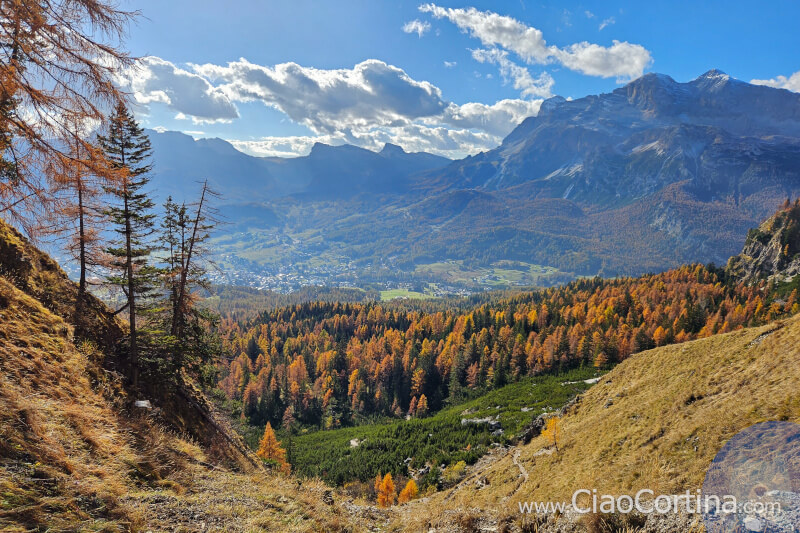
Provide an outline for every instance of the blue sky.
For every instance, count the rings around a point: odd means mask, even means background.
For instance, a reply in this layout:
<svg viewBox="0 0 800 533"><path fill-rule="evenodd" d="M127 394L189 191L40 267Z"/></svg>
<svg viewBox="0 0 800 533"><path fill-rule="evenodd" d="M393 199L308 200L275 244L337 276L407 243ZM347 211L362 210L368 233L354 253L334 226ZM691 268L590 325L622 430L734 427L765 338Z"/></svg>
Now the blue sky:
<svg viewBox="0 0 800 533"><path fill-rule="evenodd" d="M196 137L216 136L233 141L238 148L259 155L296 155L306 153L313 142L351 143L378 150L384 142L396 142L410 151L425 150L456 157L493 147L525 116L535 114L542 99L556 94L570 98L610 91L645 72L662 72L684 82L716 67L733 76L800 91L800 55L800 39L795 22L800 19L800 3L792 1L762 3L728 2L532 2L521 0L502 2L437 3L339 0L334 2L268 1L148 0L123 4L141 10L143 17L131 27L128 45L133 54L147 58L126 82L138 102L137 112L146 126L189 132Z"/></svg>

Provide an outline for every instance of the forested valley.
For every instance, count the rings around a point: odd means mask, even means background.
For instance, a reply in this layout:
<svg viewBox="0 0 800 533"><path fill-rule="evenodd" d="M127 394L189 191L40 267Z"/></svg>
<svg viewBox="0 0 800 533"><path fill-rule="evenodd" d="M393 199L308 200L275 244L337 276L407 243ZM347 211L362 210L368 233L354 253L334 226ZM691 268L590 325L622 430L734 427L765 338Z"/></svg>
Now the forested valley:
<svg viewBox="0 0 800 533"><path fill-rule="evenodd" d="M555 375L577 369L602 372L640 351L764 323L798 312L797 288L762 283L748 286L728 277L723 269L697 264L638 278L582 279L563 286L498 298L465 311L421 310L404 304L316 302L297 304L263 312L250 322L223 318L220 328L226 355L218 364L218 394L245 425L261 429L267 423L281 429L285 441L295 435L393 419L421 419L490 391L537 376Z"/></svg>

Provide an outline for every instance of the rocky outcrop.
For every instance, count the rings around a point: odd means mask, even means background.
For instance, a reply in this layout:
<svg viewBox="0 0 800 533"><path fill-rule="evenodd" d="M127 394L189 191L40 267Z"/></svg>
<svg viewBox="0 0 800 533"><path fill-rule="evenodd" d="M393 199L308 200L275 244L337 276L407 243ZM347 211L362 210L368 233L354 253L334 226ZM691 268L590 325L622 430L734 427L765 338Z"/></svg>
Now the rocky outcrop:
<svg viewBox="0 0 800 533"><path fill-rule="evenodd" d="M800 199L791 204L787 202L782 209L759 226L749 232L742 253L730 259L726 269L729 275L746 283L750 284L763 280L782 282L791 281L800 271Z"/></svg>

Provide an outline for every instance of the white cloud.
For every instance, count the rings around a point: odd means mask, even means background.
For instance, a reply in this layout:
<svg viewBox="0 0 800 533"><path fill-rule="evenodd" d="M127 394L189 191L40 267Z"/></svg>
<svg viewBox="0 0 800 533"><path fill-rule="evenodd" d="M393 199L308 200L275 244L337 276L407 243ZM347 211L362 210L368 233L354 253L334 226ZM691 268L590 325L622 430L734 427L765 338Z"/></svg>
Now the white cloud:
<svg viewBox="0 0 800 533"><path fill-rule="evenodd" d="M555 83L554 79L546 72L541 73L537 78L533 78L527 68L518 65L509 59L507 51L496 48L487 50L483 49L473 50L472 55L475 60L480 62L497 64L504 80L513 82L513 87L521 92L521 97L531 97L548 98L552 96L552 89Z"/></svg>
<svg viewBox="0 0 800 533"><path fill-rule="evenodd" d="M552 45L548 45L539 29L528 26L513 18L488 11L480 11L474 8L446 8L433 4L423 4L418 9L438 19L447 19L488 47L499 47L515 53L527 63L544 64L556 61L571 69L588 75L604 77L616 77L620 79L631 79L641 76L644 70L652 61L650 52L641 45L617 41L610 47L584 42L573 44L562 48Z"/></svg>
<svg viewBox="0 0 800 533"><path fill-rule="evenodd" d="M588 75L603 77L617 76L620 81L639 77L651 62L650 54L640 46L614 40L612 47L605 47L595 44L584 42L573 44L563 49L556 50L554 54L563 65L572 70L578 71Z"/></svg>
<svg viewBox="0 0 800 533"><path fill-rule="evenodd" d="M454 68L456 65L457 67L457 62L453 61L444 61L444 66L447 68Z"/></svg>
<svg viewBox="0 0 800 533"><path fill-rule="evenodd" d="M422 124L411 123L401 127L376 129L354 132L354 137L346 139L338 135L300 136L286 137L266 137L256 140L228 140L239 150L252 155L266 157L296 157L308 154L315 143L319 142L331 145L352 144L378 152L387 142L398 145L408 152L424 151L452 158L460 158L496 147L502 139L494 135L465 128L460 129L443 126L429 126Z"/></svg>
<svg viewBox="0 0 800 533"><path fill-rule="evenodd" d="M273 137L266 137L256 140L228 140L234 147L241 151L255 156L266 157L295 157L308 154L315 143L320 142L331 145L339 145L344 144L343 140L334 136L293 136L279 137L275 136Z"/></svg>
<svg viewBox="0 0 800 533"><path fill-rule="evenodd" d="M588 10L587 9L584 13L587 18L589 19L593 19L595 16L595 14Z"/></svg>
<svg viewBox="0 0 800 533"><path fill-rule="evenodd" d="M796 92L800 92L800 71L798 71L788 77L780 75L775 78L763 80L758 79L754 79L749 83L760 85L764 85L777 88L781 88Z"/></svg>
<svg viewBox="0 0 800 533"><path fill-rule="evenodd" d="M616 23L615 19L613 16L603 20L599 25L598 29L601 31L605 28Z"/></svg>
<svg viewBox="0 0 800 533"><path fill-rule="evenodd" d="M255 140L230 140L238 149L255 155L288 157L306 154L316 142L336 145L347 143L379 151L387 141L398 145L409 151L425 151L456 158L493 148L523 119L538 112L542 98L526 100L508 99L491 104L469 103L458 105L443 99L440 89L428 82L415 80L399 68L377 60L367 60L348 69L316 69L288 63L271 66L257 65L242 59L225 65L190 65L188 75L201 81L207 92L225 100L233 109L236 102L258 102L281 111L291 120L309 128L310 134L290 137L267 137ZM142 103L160 102L175 108L197 92L194 86L185 84L182 75L170 86L170 78L162 77L157 90L139 91ZM500 67L526 97L548 94L553 81L549 76L533 79L524 67L513 64ZM174 119L198 121L187 105L181 105ZM492 62L510 62L502 50L484 51ZM150 62L168 71L181 70L161 58L150 58ZM189 96L181 93L188 88Z"/></svg>
<svg viewBox="0 0 800 533"><path fill-rule="evenodd" d="M155 102L162 103L182 115L191 117L196 123L229 121L239 117L236 107L222 91L209 83L205 78L180 68L169 62L154 56L143 57L138 64L120 77L119 82L125 88L131 91L136 102L145 106Z"/></svg>
<svg viewBox="0 0 800 533"><path fill-rule="evenodd" d="M301 66L295 63L283 63L270 67L253 64L244 59L221 66L209 64L192 66L196 73L221 84L217 88L234 101L260 101L281 111L294 121L305 125L317 134L328 133L365 125L390 125L427 116L440 114L447 104L443 101L440 90L429 82L412 80L403 70L374 59L361 62L351 69L324 70Z"/></svg>
<svg viewBox="0 0 800 533"><path fill-rule="evenodd" d="M497 137L504 137L525 118L537 115L543 100L517 100L508 99L499 101L492 105L477 103L467 103L462 105L450 104L444 113L443 122L460 128L481 130Z"/></svg>
<svg viewBox="0 0 800 533"><path fill-rule="evenodd" d="M531 101L507 99L491 105L479 103L468 103L461 105L450 103L441 115L428 117L419 121L392 126L353 128L346 133L340 132L329 134L283 137L266 137L255 140L229 140L235 147L243 152L258 156L294 157L308 154L316 142L332 145L351 144L378 151L388 142L399 145L409 152L424 151L452 158L459 158L494 148L523 120L538 113L542 100Z"/></svg>
<svg viewBox="0 0 800 533"><path fill-rule="evenodd" d="M431 29L431 24L426 21L420 21L419 19L415 19L415 20L407 22L402 28L404 32L409 34L413 33L417 33L420 38L427 32Z"/></svg>
<svg viewBox="0 0 800 533"><path fill-rule="evenodd" d="M466 9L458 8L445 8L432 4L425 4L418 7L421 12L430 14L437 19L448 19L462 30L467 31L474 37L480 39L485 46L494 46L498 45L514 52L527 61L545 63L551 55L540 30L525 25L513 18L490 12L479 11L472 7Z"/></svg>

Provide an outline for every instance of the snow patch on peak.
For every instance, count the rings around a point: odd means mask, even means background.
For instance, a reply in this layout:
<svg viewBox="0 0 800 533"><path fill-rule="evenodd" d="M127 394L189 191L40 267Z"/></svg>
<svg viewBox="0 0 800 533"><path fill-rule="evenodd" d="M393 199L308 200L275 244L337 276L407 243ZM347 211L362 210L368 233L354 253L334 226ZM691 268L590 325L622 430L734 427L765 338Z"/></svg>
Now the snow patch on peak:
<svg viewBox="0 0 800 533"><path fill-rule="evenodd" d="M703 79L717 79L721 78L726 80L731 78L729 75L722 71L717 69L711 69L703 74L697 78L698 80Z"/></svg>

